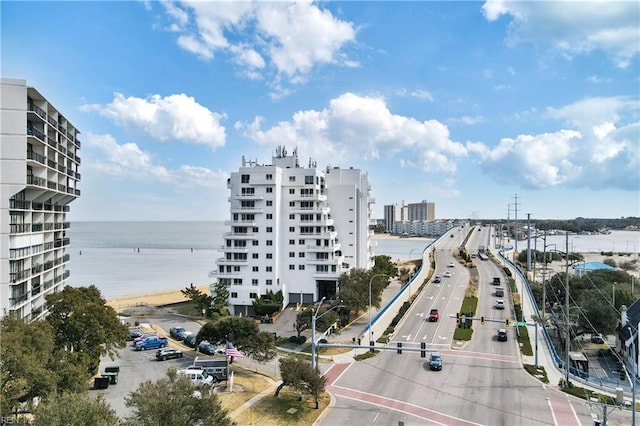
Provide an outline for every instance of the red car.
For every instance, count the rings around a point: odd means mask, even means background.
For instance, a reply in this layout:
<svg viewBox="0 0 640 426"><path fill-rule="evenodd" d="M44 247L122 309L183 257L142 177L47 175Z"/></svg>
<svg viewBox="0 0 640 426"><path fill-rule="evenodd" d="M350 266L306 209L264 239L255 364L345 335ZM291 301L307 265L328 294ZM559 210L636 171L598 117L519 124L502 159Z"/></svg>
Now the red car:
<svg viewBox="0 0 640 426"><path fill-rule="evenodd" d="M439 318L439 314L437 309L431 309L428 316L428 321L431 322L437 322Z"/></svg>

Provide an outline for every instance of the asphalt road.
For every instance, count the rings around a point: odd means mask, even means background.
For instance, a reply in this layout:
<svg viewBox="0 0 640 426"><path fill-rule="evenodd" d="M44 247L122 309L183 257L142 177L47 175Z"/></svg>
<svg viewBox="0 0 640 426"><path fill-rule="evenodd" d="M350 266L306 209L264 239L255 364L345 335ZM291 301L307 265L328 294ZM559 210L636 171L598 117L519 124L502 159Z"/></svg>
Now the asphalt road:
<svg viewBox="0 0 640 426"><path fill-rule="evenodd" d="M421 358L419 353L405 351L400 355L393 351L385 351L370 359L352 364L335 365L327 371L329 389L336 397L336 404L323 418L320 424L381 425L402 424L406 425L445 424L474 425L593 425L592 415L601 407L567 395L542 384L523 370L514 328L510 327L508 342L499 342L495 337L498 328L505 328L504 318L512 318L512 301L504 274L493 262L474 259L479 275L479 292L478 317L485 315L485 325L475 322L472 342L458 345L452 338L455 327L455 313L459 310L469 278L467 269L456 262L454 269L446 267L452 259L453 249L463 240L458 234L458 238L444 238L436 251L436 273L441 275L446 269L452 270L452 278L443 278L441 284L430 283L417 298L406 316L398 325L391 346L402 341L404 347L417 347L424 341L428 351L437 350L443 354L443 371L430 371L426 358ZM490 282L494 276L501 276L504 283L506 310L494 310L495 298L494 289ZM486 245L491 232L489 228L473 231L468 243L469 248ZM630 413L609 409L609 425L630 424ZM438 323L428 323L425 316L431 308L439 308L441 319Z"/></svg>

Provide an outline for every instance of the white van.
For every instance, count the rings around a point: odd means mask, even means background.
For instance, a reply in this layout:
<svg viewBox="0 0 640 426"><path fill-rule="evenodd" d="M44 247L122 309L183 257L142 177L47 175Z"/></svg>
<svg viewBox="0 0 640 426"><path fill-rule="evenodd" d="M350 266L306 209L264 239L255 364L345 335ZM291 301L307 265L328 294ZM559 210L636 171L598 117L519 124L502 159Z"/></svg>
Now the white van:
<svg viewBox="0 0 640 426"><path fill-rule="evenodd" d="M203 385L210 385L213 381L213 376L207 374L207 372L201 369L188 368L188 369L178 371L179 374L187 376L191 381L194 385L198 386Z"/></svg>

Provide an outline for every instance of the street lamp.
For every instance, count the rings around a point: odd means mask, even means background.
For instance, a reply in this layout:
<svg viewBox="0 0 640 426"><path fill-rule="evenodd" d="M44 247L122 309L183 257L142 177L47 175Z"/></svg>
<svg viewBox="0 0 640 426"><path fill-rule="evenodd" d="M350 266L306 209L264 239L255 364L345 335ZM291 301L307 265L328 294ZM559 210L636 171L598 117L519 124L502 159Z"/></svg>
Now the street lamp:
<svg viewBox="0 0 640 426"><path fill-rule="evenodd" d="M345 307L345 305L337 305L332 307L322 314L318 316L319 309L326 297L323 297L318 304L317 310L316 308L315 311L312 308L312 367L315 371L317 365L316 356L317 349L316 348L317 343L316 340L316 319L320 318L335 309Z"/></svg>
<svg viewBox="0 0 640 426"><path fill-rule="evenodd" d="M373 337L373 332L371 328L371 317L372 303L371 299L372 295L372 282L375 277L380 276L388 276L385 274L374 274L371 278L369 284L369 305L368 320L369 342L370 346L374 346Z"/></svg>

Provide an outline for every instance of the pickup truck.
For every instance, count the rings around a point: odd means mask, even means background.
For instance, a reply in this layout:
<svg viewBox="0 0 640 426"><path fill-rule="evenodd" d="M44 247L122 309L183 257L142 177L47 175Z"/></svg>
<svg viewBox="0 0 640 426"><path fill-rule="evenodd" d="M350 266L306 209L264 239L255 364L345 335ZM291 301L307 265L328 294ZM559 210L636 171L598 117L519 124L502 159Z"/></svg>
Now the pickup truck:
<svg viewBox="0 0 640 426"><path fill-rule="evenodd" d="M431 322L437 322L439 318L439 313L437 309L431 309L428 316L428 321Z"/></svg>
<svg viewBox="0 0 640 426"><path fill-rule="evenodd" d="M162 348L168 346L168 340L166 337L154 336L150 336L136 343L135 350L143 350Z"/></svg>
<svg viewBox="0 0 640 426"><path fill-rule="evenodd" d="M492 284L495 285L500 285L500 277L493 277L493 279Z"/></svg>

